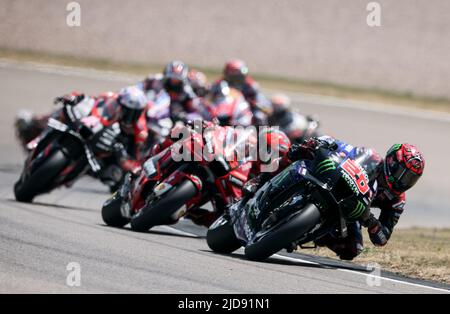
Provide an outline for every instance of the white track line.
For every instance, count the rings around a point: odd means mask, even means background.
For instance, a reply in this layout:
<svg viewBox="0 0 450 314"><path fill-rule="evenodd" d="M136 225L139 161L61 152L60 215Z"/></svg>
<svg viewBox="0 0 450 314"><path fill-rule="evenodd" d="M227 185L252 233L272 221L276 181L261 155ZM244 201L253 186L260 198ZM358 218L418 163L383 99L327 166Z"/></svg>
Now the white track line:
<svg viewBox="0 0 450 314"><path fill-rule="evenodd" d="M299 262L307 264L316 265L320 265L320 263L310 261L302 259L296 258L291 257L277 254L275 254L271 256L279 259L288 261L293 262Z"/></svg>
<svg viewBox="0 0 450 314"><path fill-rule="evenodd" d="M195 238L199 238L199 236L195 234L183 231L170 226L162 225L163 226L158 226L158 228L154 230L156 231L160 230L164 232L170 232L179 235L187 236Z"/></svg>
<svg viewBox="0 0 450 314"><path fill-rule="evenodd" d="M450 122L450 113L420 109L412 107L389 105L373 102L359 101L351 100L335 97L304 93L284 92L291 97L294 102L314 104L320 106L336 107L341 108L394 115L437 121ZM111 71L105 71L67 66L46 64L34 62L21 62L3 58L0 58L0 67L5 68L13 68L67 76L73 76L91 78L117 82L121 81L132 84L138 81L141 77L134 75ZM278 90L264 89L270 93L281 92Z"/></svg>
<svg viewBox="0 0 450 314"><path fill-rule="evenodd" d="M398 280L380 276L376 276L362 272L354 270L344 269L337 268L336 270L355 274L360 275L367 277L377 278L388 281L417 287L429 289L442 292L450 293L450 290L439 288L434 287L421 284L413 283L406 281ZM290 257L277 254L271 256L273 257L292 262L298 262L315 265L322 265L316 262L306 260L299 258ZM198 236L194 234L178 230L170 226L166 226L168 230L179 232L183 233L183 234L192 236L198 238Z"/></svg>
<svg viewBox="0 0 450 314"><path fill-rule="evenodd" d="M413 283L406 281L399 280L380 276L376 276L359 271L354 270L344 269L337 268L338 271L346 272L354 274L361 275L366 277L377 278L388 281L402 284L407 285L418 287L430 289L442 292L450 293L450 290L439 288L434 287L421 284ZM273 257L274 257L285 260L295 262L307 263L317 265L321 265L320 263L308 261L303 259L299 258L290 257L277 254L274 254Z"/></svg>
<svg viewBox="0 0 450 314"><path fill-rule="evenodd" d="M32 71L51 74L55 74L65 76L71 76L103 80L117 82L134 83L138 82L142 77L135 75L131 75L119 72L74 67L68 66L47 64L32 62L21 62L0 58L0 68L8 68Z"/></svg>

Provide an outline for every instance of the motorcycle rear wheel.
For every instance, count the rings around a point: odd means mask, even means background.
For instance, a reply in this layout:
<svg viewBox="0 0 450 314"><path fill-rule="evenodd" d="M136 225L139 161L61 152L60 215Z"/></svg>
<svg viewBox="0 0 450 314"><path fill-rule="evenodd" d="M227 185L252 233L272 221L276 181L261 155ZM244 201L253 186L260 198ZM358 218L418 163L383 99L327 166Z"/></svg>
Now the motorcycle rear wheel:
<svg viewBox="0 0 450 314"><path fill-rule="evenodd" d="M303 235L312 229L320 220L321 214L315 205L311 204L302 210L294 217L254 243L250 244L245 247L245 255L249 260L258 261L264 260L286 247L297 240Z"/></svg>
<svg viewBox="0 0 450 314"><path fill-rule="evenodd" d="M123 217L121 210L123 199L117 193L105 202L102 208L102 218L105 223L109 226L116 227L123 227L129 223L129 219Z"/></svg>

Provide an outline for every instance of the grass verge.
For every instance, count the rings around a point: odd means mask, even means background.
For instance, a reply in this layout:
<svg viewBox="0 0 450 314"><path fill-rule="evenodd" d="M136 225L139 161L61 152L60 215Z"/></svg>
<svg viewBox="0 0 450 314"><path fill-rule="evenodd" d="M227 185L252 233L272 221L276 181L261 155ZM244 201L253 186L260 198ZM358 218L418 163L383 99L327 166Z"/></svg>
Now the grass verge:
<svg viewBox="0 0 450 314"><path fill-rule="evenodd" d="M337 97L346 99L359 100L401 106L410 106L418 108L441 111L446 112L450 112L450 99L444 98L438 98L422 97L407 93L398 93L384 90L359 88L347 86L343 86L325 82L318 82L298 80L272 76L260 75L256 74L255 77L263 87L279 90L305 93ZM68 56L21 50L13 50L0 47L0 58L5 58L20 61L27 61L95 69L127 73L145 76L149 73L161 72L163 64L143 64L135 63L115 62L103 59L87 58L80 58ZM192 65L200 70L204 71L209 78L213 79L221 75L219 70Z"/></svg>
<svg viewBox="0 0 450 314"><path fill-rule="evenodd" d="M371 244L365 231L364 235L365 250L352 262L363 265L372 262L378 263L384 271L389 271L406 276L416 278L431 280L450 284L450 229L439 229L415 227L395 230L390 240L386 246L382 247L376 247ZM306 252L302 249L301 253L310 253L314 255L337 258L335 254L330 250L326 248L316 248Z"/></svg>

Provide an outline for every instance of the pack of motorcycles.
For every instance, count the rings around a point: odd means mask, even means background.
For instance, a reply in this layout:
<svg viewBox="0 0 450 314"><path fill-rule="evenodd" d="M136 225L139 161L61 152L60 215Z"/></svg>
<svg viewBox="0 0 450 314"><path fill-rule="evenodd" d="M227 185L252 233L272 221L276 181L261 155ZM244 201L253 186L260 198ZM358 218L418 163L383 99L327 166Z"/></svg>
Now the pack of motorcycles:
<svg viewBox="0 0 450 314"><path fill-rule="evenodd" d="M168 141L172 124L165 121L152 121L148 128L160 136L148 143L148 153L138 166L131 169L123 169L112 156L113 147L96 145L97 133L107 132L112 138L119 135L121 129L114 126L91 125L88 119L96 105L95 99L86 96L76 105L60 99L60 119L53 117L22 117L16 121L16 127L27 156L22 173L14 187L16 201L31 202L35 197L63 186L69 187L84 174L99 178L109 186L113 194L104 204L102 210L103 221L108 225L122 228L129 223L133 231L145 232L157 225L175 224L183 217L207 228L207 245L215 252L230 253L241 247L245 247L245 256L252 260L262 260L283 249L291 250L316 239L337 228L344 234L348 210L366 201L363 195L346 186L340 167L345 163L344 157L332 156L325 150L318 153L313 161L297 161L263 184L255 193L244 195L242 189L244 184L254 176L252 161L229 159L227 153L235 151L239 141L224 146L222 140L230 130L225 126L213 128L208 132L200 133L188 126L189 136L180 140ZM292 123L285 130L292 142L298 142L317 135L319 123L316 119L306 118L297 127ZM192 160L174 160L172 151L181 145L191 153L195 154L193 143L199 144L202 152L209 151L214 154L214 158L200 158ZM280 190L275 198L267 192L274 189ZM254 135L243 133L238 137L247 138ZM320 172L325 162L329 171ZM201 208L208 203L212 204L212 209ZM161 99L149 99L150 104Z"/></svg>

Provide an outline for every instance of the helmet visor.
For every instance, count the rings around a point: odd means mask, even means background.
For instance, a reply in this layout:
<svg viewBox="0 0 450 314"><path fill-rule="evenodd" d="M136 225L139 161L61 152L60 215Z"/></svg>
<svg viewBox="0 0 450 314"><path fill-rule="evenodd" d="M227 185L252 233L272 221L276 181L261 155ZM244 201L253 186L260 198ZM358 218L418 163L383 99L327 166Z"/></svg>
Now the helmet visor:
<svg viewBox="0 0 450 314"><path fill-rule="evenodd" d="M140 109L133 109L123 106L120 108L122 109L121 118L121 123L125 124L126 125L131 125L137 122L142 113L142 110Z"/></svg>
<svg viewBox="0 0 450 314"><path fill-rule="evenodd" d="M183 81L174 78L170 78L165 82L164 86L167 91L170 91L178 93L182 92L183 88Z"/></svg>
<svg viewBox="0 0 450 314"><path fill-rule="evenodd" d="M413 186L417 182L420 177L420 175L407 168L400 164L397 164L397 167L395 167L387 179L392 183L392 187L399 192L404 192Z"/></svg>
<svg viewBox="0 0 450 314"><path fill-rule="evenodd" d="M235 72L231 73L227 73L226 77L225 78L229 85L232 86L240 86L244 84L245 82L245 77L242 73L238 72Z"/></svg>

